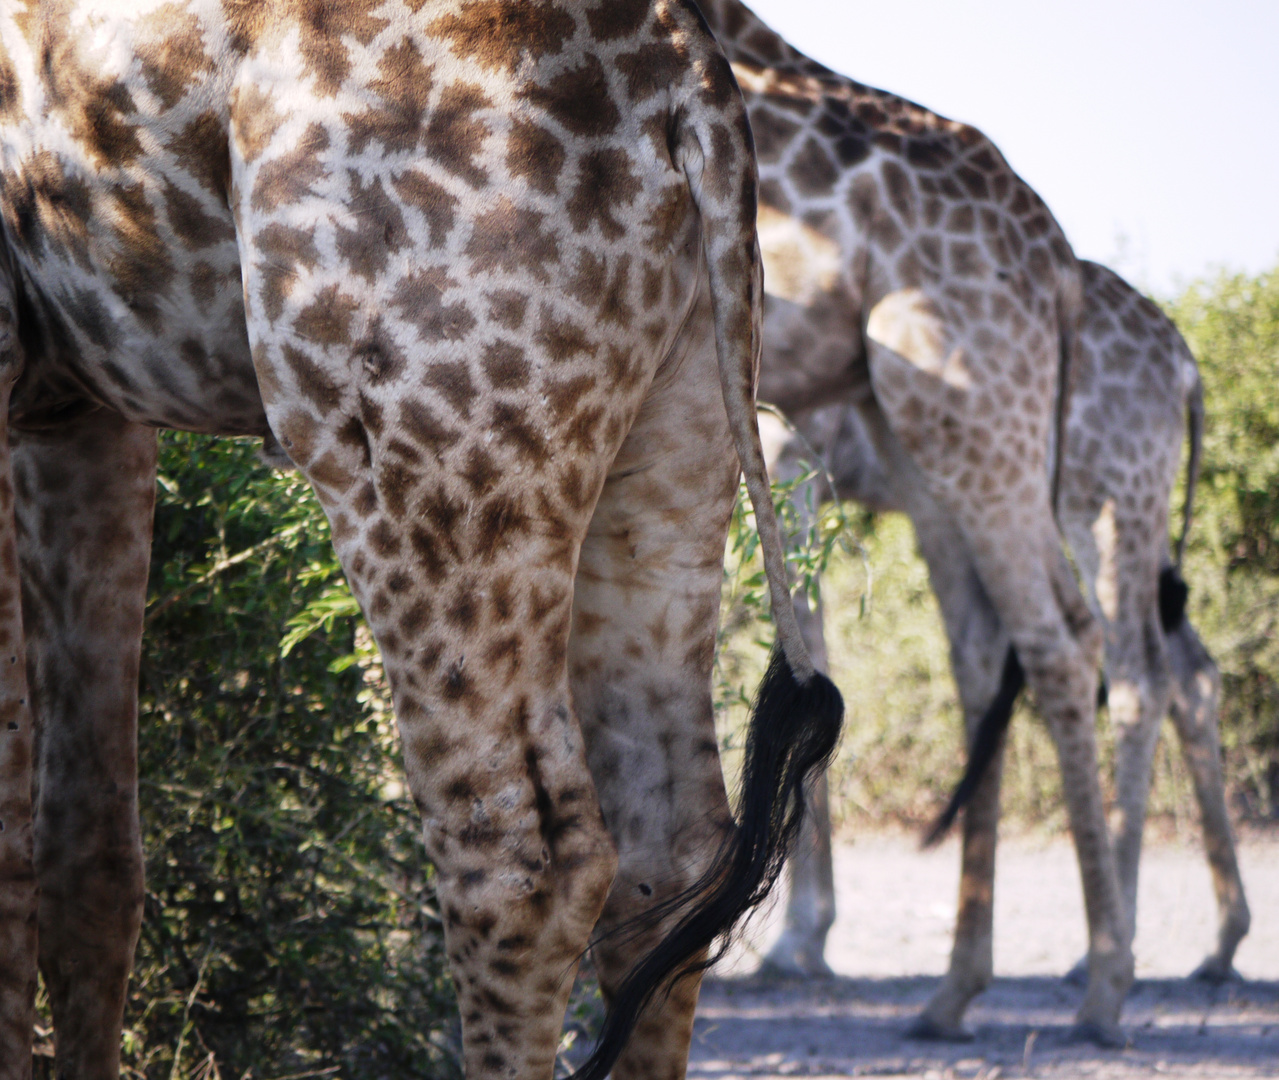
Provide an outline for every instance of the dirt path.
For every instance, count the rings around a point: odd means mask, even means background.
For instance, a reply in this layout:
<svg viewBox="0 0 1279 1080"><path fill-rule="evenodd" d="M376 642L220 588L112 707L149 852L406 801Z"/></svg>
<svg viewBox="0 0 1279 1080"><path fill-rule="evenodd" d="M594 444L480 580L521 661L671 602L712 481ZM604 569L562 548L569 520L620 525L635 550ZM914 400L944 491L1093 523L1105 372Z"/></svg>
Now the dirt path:
<svg viewBox="0 0 1279 1080"><path fill-rule="evenodd" d="M929 1078L968 1077L1094 1077L1109 1080L1162 1076L1213 1078L1279 1077L1279 853L1279 841L1258 836L1242 844L1241 863L1253 913L1253 930L1240 949L1236 963L1246 980L1213 989L1183 978L1202 959L1214 937L1215 913L1207 870L1197 848L1173 843L1153 843L1144 857L1136 948L1139 981L1124 1012L1129 1048L1115 1053L1069 1043L1067 1035L1081 992L1059 978L1084 952L1084 924L1078 875L1071 848L1066 840L1015 839L1001 843L996 891L996 982L968 1014L977 1039L963 1046L906 1041L900 1033L929 997L948 959L958 873L958 851L954 840L935 852L919 853L913 837L879 835L840 845L835 856L839 916L826 954L837 978L802 982L760 980L749 975L777 930L777 912L762 924L752 944L737 949L703 993L689 1076L696 1078L882 1076Z"/></svg>

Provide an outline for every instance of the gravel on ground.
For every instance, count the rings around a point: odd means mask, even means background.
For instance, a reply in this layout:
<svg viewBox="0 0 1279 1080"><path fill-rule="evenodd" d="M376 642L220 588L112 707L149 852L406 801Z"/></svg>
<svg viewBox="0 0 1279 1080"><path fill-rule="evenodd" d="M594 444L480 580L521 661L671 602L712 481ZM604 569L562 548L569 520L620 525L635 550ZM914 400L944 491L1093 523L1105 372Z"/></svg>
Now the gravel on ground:
<svg viewBox="0 0 1279 1080"><path fill-rule="evenodd" d="M904 1038L905 1028L931 995L948 961L960 857L956 840L927 853L907 834L874 834L838 843L835 858L838 915L826 952L833 979L769 980L752 973L780 927L781 902L764 915L704 985L688 1076L701 1080L745 1078L886 1076L936 1080L997 1077L1092 1078L1111 1080L1167 1076L1205 1078L1279 1077L1279 843L1274 835L1250 835L1240 844L1240 860L1254 922L1235 959L1242 980L1214 988L1185 978L1207 954L1215 936L1215 905L1202 852L1189 842L1149 842L1142 864L1136 949L1138 980L1122 1016L1128 1045L1119 1051L1070 1042L1070 1026L1083 991L1060 978L1084 954L1085 928L1077 865L1068 839L1022 836L1001 841L996 882L995 983L973 1003L967 1020L976 1038L965 1044L921 1043Z"/></svg>

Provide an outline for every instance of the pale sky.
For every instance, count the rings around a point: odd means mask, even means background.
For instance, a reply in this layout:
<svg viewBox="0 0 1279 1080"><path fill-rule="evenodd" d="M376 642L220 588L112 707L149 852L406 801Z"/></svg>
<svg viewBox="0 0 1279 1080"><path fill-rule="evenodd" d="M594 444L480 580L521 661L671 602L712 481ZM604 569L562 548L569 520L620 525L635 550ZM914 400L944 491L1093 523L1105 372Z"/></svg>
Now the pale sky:
<svg viewBox="0 0 1279 1080"><path fill-rule="evenodd" d="M1279 0L839 0L747 0L756 13L802 51L856 80L906 96L944 115L976 125L994 140L1012 164L1049 204L1079 255L1108 263L1138 285L1162 296L1220 266L1253 272L1279 265Z"/></svg>

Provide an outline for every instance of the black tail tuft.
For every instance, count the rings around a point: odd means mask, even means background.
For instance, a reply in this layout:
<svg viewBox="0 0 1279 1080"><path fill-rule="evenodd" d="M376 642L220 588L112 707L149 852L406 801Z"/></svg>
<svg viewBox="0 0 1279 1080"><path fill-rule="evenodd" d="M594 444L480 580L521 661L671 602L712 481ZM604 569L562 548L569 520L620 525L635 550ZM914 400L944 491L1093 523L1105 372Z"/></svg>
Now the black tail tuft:
<svg viewBox="0 0 1279 1080"><path fill-rule="evenodd" d="M996 755L1002 737L1010 722L1015 702L1025 683L1025 675L1014 648L1010 646L1007 653L997 694L980 721L970 751L965 771L946 808L923 837L922 848L932 847L942 839L955 820L960 810L970 801Z"/></svg>
<svg viewBox="0 0 1279 1080"><path fill-rule="evenodd" d="M1165 633L1173 633L1179 628L1185 617L1189 588L1175 566L1167 566L1159 574L1158 600L1161 624Z"/></svg>
<svg viewBox="0 0 1279 1080"><path fill-rule="evenodd" d="M775 648L756 700L748 728L740 787L739 823L699 882L645 916L645 926L682 912L680 920L664 940L627 975L612 1000L599 1041L591 1057L570 1080L603 1080L619 1057L644 1007L667 982L705 969L721 955L725 945L701 958L715 941L768 896L803 820L805 781L826 767L838 741L843 717L843 700L833 683L819 672L802 685L796 680L779 647ZM624 933L635 928L626 925L613 932Z"/></svg>

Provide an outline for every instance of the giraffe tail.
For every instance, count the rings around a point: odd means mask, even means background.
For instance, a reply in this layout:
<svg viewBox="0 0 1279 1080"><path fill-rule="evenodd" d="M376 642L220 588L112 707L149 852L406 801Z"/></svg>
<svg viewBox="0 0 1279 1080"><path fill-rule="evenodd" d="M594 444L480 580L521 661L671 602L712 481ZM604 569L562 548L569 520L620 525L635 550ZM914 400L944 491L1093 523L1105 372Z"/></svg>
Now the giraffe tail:
<svg viewBox="0 0 1279 1080"><path fill-rule="evenodd" d="M1205 412L1203 383L1196 366L1191 359L1187 365L1191 381L1188 389L1186 405L1187 413L1187 430L1190 446L1185 478L1185 499L1183 509L1181 534L1176 545L1175 565L1179 572L1182 567L1193 515L1193 508L1199 472L1202 461Z"/></svg>
<svg viewBox="0 0 1279 1080"><path fill-rule="evenodd" d="M1204 400L1202 380L1192 359L1187 359L1186 368L1190 380L1186 399L1187 419L1187 432L1190 444L1185 477L1185 497L1182 515L1182 529L1175 548L1175 563L1161 569L1158 585L1158 604L1162 629L1167 635L1175 632L1184 620L1188 600L1189 588L1182 574L1183 561L1193 516L1193 507L1203 450Z"/></svg>
<svg viewBox="0 0 1279 1080"><path fill-rule="evenodd" d="M672 919L676 925L616 988L595 1052L571 1080L602 1080L616 1062L644 1007L664 988L711 965L726 948L725 935L768 896L803 821L805 782L825 769L838 741L843 719L843 700L831 680L815 669L795 617L755 413L754 394L762 320L762 265L755 230L757 184L752 140L743 105L728 63L716 49L704 61L697 84L682 103L676 161L683 170L700 214L724 404L755 515L778 638L753 707L747 733L735 826L704 873L691 887L613 933L631 933ZM730 128L723 115L735 107L739 121Z"/></svg>
<svg viewBox="0 0 1279 1080"><path fill-rule="evenodd" d="M1000 685L995 698L979 722L973 739L964 773L944 810L929 827L921 843L925 849L936 845L946 834L956 819L961 809L970 801L996 756L1002 739L1010 723L1016 700L1025 684L1025 674L1015 650L1011 645L1006 654Z"/></svg>

